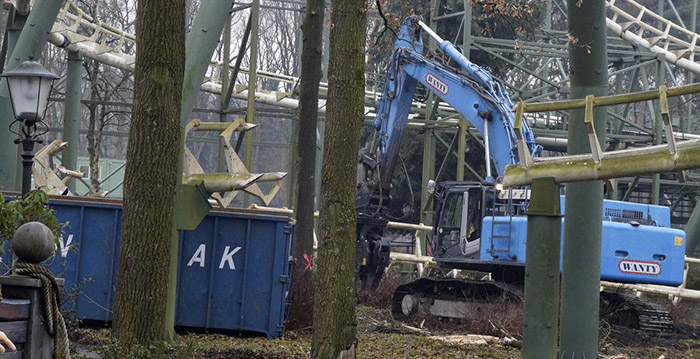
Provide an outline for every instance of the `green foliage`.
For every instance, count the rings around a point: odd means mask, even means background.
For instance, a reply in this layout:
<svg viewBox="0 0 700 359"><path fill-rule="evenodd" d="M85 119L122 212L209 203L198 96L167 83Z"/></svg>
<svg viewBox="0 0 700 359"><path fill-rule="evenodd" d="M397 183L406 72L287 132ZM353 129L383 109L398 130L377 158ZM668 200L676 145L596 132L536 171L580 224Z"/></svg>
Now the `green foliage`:
<svg viewBox="0 0 700 359"><path fill-rule="evenodd" d="M498 0L471 0L474 6L471 27L472 25L472 35L509 40L515 40L515 48L520 52L525 43L534 39L535 35L544 25L546 2L538 0L533 1L519 0L510 1ZM495 77L504 77L513 66L488 53L472 48L469 55L471 61L489 70ZM501 53L501 55L513 61L517 58L520 54L508 53Z"/></svg>
<svg viewBox="0 0 700 359"><path fill-rule="evenodd" d="M127 349L121 348L116 341L110 341L110 342L97 348L101 358L110 359L164 359L169 358L167 345L163 343L148 346L140 345L132 345Z"/></svg>
<svg viewBox="0 0 700 359"><path fill-rule="evenodd" d="M368 57L366 67L368 72L373 72L380 75L377 79L376 86L381 89L383 85L383 78L386 67L394 45L395 35L399 30L402 22L406 16L413 13L418 14L426 18L430 12L430 2L422 0L403 0L397 1L379 0L374 3L373 7L376 9L378 3L384 17L384 19L378 15L368 20L368 33L371 44L368 48Z"/></svg>
<svg viewBox="0 0 700 359"><path fill-rule="evenodd" d="M0 195L0 239L8 240L12 238L17 228L26 222L37 221L43 223L53 232L55 241L57 248L60 248L59 241L62 231L69 223L59 224L54 211L48 205L48 195L44 192L40 190L33 190L23 196L7 201L3 195ZM1 250L4 246L4 240L0 245Z"/></svg>
<svg viewBox="0 0 700 359"><path fill-rule="evenodd" d="M82 321L77 315L76 303L81 294L83 294L81 290L85 285L95 281L91 278L83 278L80 282L74 285L69 289L64 286L60 286L61 309L61 313L64 318L65 324L69 335L78 331Z"/></svg>
<svg viewBox="0 0 700 359"><path fill-rule="evenodd" d="M100 358L111 359L183 359L196 358L195 352L194 339L188 336L179 337L180 341L172 343L163 342L159 342L149 345L134 344L127 349L120 346L116 339L113 338L111 330L106 328L98 330L80 328L76 328L71 334L71 341L82 344L90 355L98 354ZM73 357L83 358L80 354Z"/></svg>
<svg viewBox="0 0 700 359"><path fill-rule="evenodd" d="M515 40L515 46L519 51L526 42L533 40L544 24L546 2L539 0L474 0L467 2L452 0L442 1L431 11L430 2L417 0L386 1L379 0L384 18L371 19L368 33L374 46L369 47L368 52L367 71L383 75L388 60L393 49L395 34L399 31L401 23L406 16L412 13L421 15L425 23L430 24L431 16L442 17L465 10L465 4L472 7L471 31L472 36L478 36L511 40ZM444 39L453 42L457 47L462 47L463 34L462 17L456 16L449 18L443 18L435 24L433 30ZM497 77L504 77L512 66L483 51L473 48L468 55L471 62L486 68ZM504 53L505 58L513 60L519 55L515 53ZM382 81L377 81L376 86L383 86Z"/></svg>

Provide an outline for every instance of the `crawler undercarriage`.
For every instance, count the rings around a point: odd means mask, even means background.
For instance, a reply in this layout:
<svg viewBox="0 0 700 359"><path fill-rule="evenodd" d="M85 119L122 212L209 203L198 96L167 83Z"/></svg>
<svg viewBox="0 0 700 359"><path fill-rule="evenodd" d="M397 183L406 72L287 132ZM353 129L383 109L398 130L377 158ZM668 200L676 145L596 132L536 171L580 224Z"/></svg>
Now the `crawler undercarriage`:
<svg viewBox="0 0 700 359"><path fill-rule="evenodd" d="M418 313L440 318L446 318L458 320L472 320L481 318L489 313L517 308L522 311L523 293L522 283L509 283L490 281L423 278L397 288L392 299L392 314L395 320L407 321ZM658 305L628 294L615 292L601 292L600 316L612 324L657 333L672 332L674 328L673 321L668 311Z"/></svg>

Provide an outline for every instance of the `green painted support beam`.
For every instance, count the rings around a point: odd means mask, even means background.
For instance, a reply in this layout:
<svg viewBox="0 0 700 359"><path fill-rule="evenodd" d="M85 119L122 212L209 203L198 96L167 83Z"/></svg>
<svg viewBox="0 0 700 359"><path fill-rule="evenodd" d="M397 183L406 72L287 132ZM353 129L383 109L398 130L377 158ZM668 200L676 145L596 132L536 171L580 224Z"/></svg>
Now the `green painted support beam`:
<svg viewBox="0 0 700 359"><path fill-rule="evenodd" d="M246 122L250 123L254 123L255 113L256 109L255 102L255 88L257 85L257 72L258 50L259 19L260 11L260 0L252 0L251 14L249 22L251 27L249 61L249 69L248 92L246 118ZM253 170L252 156L253 148L253 136L249 135L245 137L245 165L249 170ZM250 204L250 196L245 192L242 197L243 205L246 206Z"/></svg>
<svg viewBox="0 0 700 359"><path fill-rule="evenodd" d="M562 269L560 336L560 356L569 359L589 359L598 357L599 297L603 186L601 181L568 184L566 194L564 235ZM569 41L568 46L570 68L571 98L585 100L586 95L601 96L608 94L606 19L606 5L604 0L593 0L581 2L577 0L567 0L568 33L576 41ZM576 109L569 112L568 155L589 153L591 149L588 139L583 109ZM605 145L606 121L599 120L593 125L601 148ZM593 119L606 119L606 109L602 107L592 109Z"/></svg>
<svg viewBox="0 0 700 359"><path fill-rule="evenodd" d="M186 40L186 59L180 118L181 129L178 147L179 153L177 167L177 183L181 186L185 141L185 128L188 122L213 53L217 45L224 26L234 4L235 0L203 0ZM165 339L171 341L175 339L174 325L175 321L177 273L179 256L179 224L174 220L171 232L170 255L170 267L167 306L166 310ZM193 211L200 213L202 208L206 208L203 203L209 206L205 199L193 194L195 190L178 190L191 195L176 197L176 219ZM187 201L183 203L183 198L196 199L197 203Z"/></svg>
<svg viewBox="0 0 700 359"><path fill-rule="evenodd" d="M431 194L427 192L426 188L429 180L436 180L436 159L435 155L436 151L436 140L433 134L435 130L431 125L435 123L435 118L439 105L440 99L430 92L426 101L425 115L426 113L426 126L424 127L423 142L422 168L421 191L421 198L420 203L421 215L420 219L421 223L432 225L434 213ZM430 24L431 28L436 28L435 18L437 15L437 1L433 0L431 8ZM422 253L427 253L428 241L428 234L425 233L420 244ZM429 38L427 44L430 50L434 50L436 47L435 39Z"/></svg>
<svg viewBox="0 0 700 359"><path fill-rule="evenodd" d="M247 46L251 31L251 21L249 16L243 35L236 58L236 61L233 68L233 71L230 77L233 80L229 82L228 87L222 95L223 97L223 103L222 107L225 106L228 110L232 96L234 90L235 80L239 74L242 61L246 52Z"/></svg>
<svg viewBox="0 0 700 359"><path fill-rule="evenodd" d="M327 8L324 14L323 44L322 59L322 76L321 81L327 83L328 81L329 58L330 50L330 3L328 2L326 6Z"/></svg>
<svg viewBox="0 0 700 359"><path fill-rule="evenodd" d="M427 192L426 187L429 180L435 180L436 171L435 170L435 157L436 141L433 135L433 128L426 127L424 131L423 146L421 192L421 200L420 204L421 212L421 223L432 225L434 211L432 205L431 195ZM421 244L422 253L427 253L427 240ZM430 111L431 106L427 106L426 111Z"/></svg>
<svg viewBox="0 0 700 359"><path fill-rule="evenodd" d="M221 83L222 93L220 97L220 122L227 122L227 115L226 111L229 105L225 100L229 86L229 82L234 83L236 78L230 78L230 73L229 69L230 59L231 33L231 15L225 20L223 39L223 52L222 56ZM218 160L217 173L225 172L225 148L222 143L219 143L218 150Z"/></svg>
<svg viewBox="0 0 700 359"><path fill-rule="evenodd" d="M467 121L464 117L460 116L459 123L458 139L457 160L457 166L456 181L463 181L464 179L465 169L466 163L465 159L466 155L466 138L469 125ZM449 154L452 150L450 149L445 157L446 160L449 156Z"/></svg>
<svg viewBox="0 0 700 359"><path fill-rule="evenodd" d="M558 183L564 183L606 179L644 174L651 174L697 168L696 149L698 145L697 140L684 141L676 144L668 116L668 98L692 94L700 92L700 83L669 88L661 85L658 89L611 96L595 96L588 94L586 98L570 100L535 103L519 102L516 106L516 116L514 126L517 136L522 137L522 113L529 113L569 110L584 110L584 126L573 120L572 124L581 126L572 132L581 142L581 153L588 153L593 146L594 154L581 154L570 156L523 161L519 165L509 166L505 169L504 186L522 185L528 183L534 178L549 176L555 176ZM587 147L584 143L585 132L589 132L589 138L594 139L597 133L603 133L606 116L605 107L632 103L646 101L649 107L658 108L661 113L653 116L658 119L655 131L657 140L661 138L665 129L668 144L642 148L636 148L602 153L595 141L589 141ZM518 151L521 158L530 159L526 149L519 146ZM658 100L660 106L652 106L652 100ZM597 143L603 143L604 139L598 139ZM570 135L573 127L569 127Z"/></svg>
<svg viewBox="0 0 700 359"><path fill-rule="evenodd" d="M559 273L561 238L561 221L559 193L559 186L552 177L534 179L531 188L531 200L529 205L527 225L527 238L524 298L523 359L557 359L560 281Z"/></svg>
<svg viewBox="0 0 700 359"><path fill-rule="evenodd" d="M14 7L11 7L8 16L7 32L7 36L5 40L6 43L3 43L2 57L3 73L5 68L7 58L11 56L28 16L28 14L23 15L16 12Z"/></svg>
<svg viewBox="0 0 700 359"><path fill-rule="evenodd" d="M82 115L81 102L82 93L81 89L82 69L82 59L79 52L69 51L67 55L67 69L65 91L64 124L62 138L63 142L68 142L68 146L62 151L61 162L64 167L71 170L78 170L79 129ZM67 186L71 193L76 194L76 186L75 179L68 181Z"/></svg>
<svg viewBox="0 0 700 359"><path fill-rule="evenodd" d="M700 240L700 205L696 205L690 217L685 229L686 235L686 250L685 252L687 256L691 256L697 247Z"/></svg>
<svg viewBox="0 0 700 359"><path fill-rule="evenodd" d="M183 91L183 99L181 109L181 125L183 129L189 121L192 109L193 109L212 55L217 45L225 24L230 15L231 10L235 1L231 0L203 0L194 21L186 40L186 64Z"/></svg>
<svg viewBox="0 0 700 359"><path fill-rule="evenodd" d="M194 230L206 216L211 208L207 200L211 196L211 192L206 191L203 184L204 180L192 180L187 183L181 183L177 185L176 192L176 202L181 203L186 203L191 204L184 210L176 211L175 216L175 222L177 226L176 230Z"/></svg>
<svg viewBox="0 0 700 359"><path fill-rule="evenodd" d="M463 31L463 35L462 48L466 57L469 58L471 49L472 41L472 36L471 32L472 28L472 22L473 8L471 2L468 1L464 1L464 12L462 26Z"/></svg>
<svg viewBox="0 0 700 359"><path fill-rule="evenodd" d="M21 63L32 58L36 60L41 59L41 53L45 45L49 33L63 4L63 1L49 0L37 0L27 18L25 26L19 36L13 50L7 60L6 70L11 70ZM16 173L20 172L21 165L18 159L19 146L14 144L15 135L6 130L13 121L14 117L5 78L0 80L0 129L0 176L0 183L4 188L17 190L21 181L16 181Z"/></svg>
<svg viewBox="0 0 700 359"><path fill-rule="evenodd" d="M693 101L687 101L686 106L686 113L685 118L679 126L683 132L687 132L690 130L691 126L690 127L692 117ZM693 32L697 32L696 26L697 20L698 4L698 0L691 0L690 25L689 29ZM695 83L695 75L692 71L688 71L688 83ZM695 62L696 56L694 52L689 55L689 60Z"/></svg>
<svg viewBox="0 0 700 359"><path fill-rule="evenodd" d="M649 90L617 95L596 95L593 103L594 107L611 106L629 103L646 101L658 99L659 95L659 89ZM570 110L585 107L586 99L585 98L556 101L532 103L524 102L524 113L542 112L546 112L558 110ZM670 87L666 89L667 97L674 97L691 94L695 94L700 92L700 83L695 83L674 87Z"/></svg>
<svg viewBox="0 0 700 359"><path fill-rule="evenodd" d="M690 217L685 229L686 235L686 255L692 255L700 241L700 205L696 205ZM682 127L683 132L687 132L691 129L693 101L687 101L686 117L681 127ZM691 31L696 31L698 3L698 0L691 0L692 5L690 15L691 16L690 27ZM694 83L694 73L689 72L688 77L688 83ZM694 53L690 55L690 61L695 61L695 55Z"/></svg>
<svg viewBox="0 0 700 359"><path fill-rule="evenodd" d="M595 163L591 154L545 158L539 159L526 168L519 165L511 165L506 167L503 182L506 187L530 184L534 178L546 176L554 176L558 183L568 183L654 174L700 168L700 140L687 140L676 143L676 154L671 154L667 144L640 148L604 152L601 159L600 163Z"/></svg>

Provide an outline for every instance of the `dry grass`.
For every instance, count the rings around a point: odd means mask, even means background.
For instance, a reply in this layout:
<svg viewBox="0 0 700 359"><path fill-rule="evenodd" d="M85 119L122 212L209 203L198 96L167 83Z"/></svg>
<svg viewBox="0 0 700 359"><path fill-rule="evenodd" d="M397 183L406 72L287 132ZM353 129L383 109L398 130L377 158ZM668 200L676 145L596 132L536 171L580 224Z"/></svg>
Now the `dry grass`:
<svg viewBox="0 0 700 359"><path fill-rule="evenodd" d="M293 330L297 330L311 327L313 322L313 297L314 293L312 271L297 271L295 275L294 290L298 292L300 300L289 306L286 328Z"/></svg>
<svg viewBox="0 0 700 359"><path fill-rule="evenodd" d="M391 275L384 279L376 291L357 289L357 357L364 359L425 358L483 358L502 359L521 358L521 350L501 341L492 341L479 345L440 340L444 336L478 334L500 337L522 338L522 307L520 303L505 299L475 308L466 320L441 320L419 313L408 325L394 321L391 316L390 303L393 293L399 282L399 275ZM180 334L178 343L158 349L167 353L169 358L211 358L215 359L232 358L270 359L309 358L312 331L307 327L300 330L288 330L280 339L248 338L209 334ZM692 336L697 330L673 337L659 339L653 335L612 325L602 320L599 330L600 338L600 358L657 359L662 355L667 359L681 358L700 359L700 339ZM98 354L114 353L114 348L109 338L109 332L80 329L73 339ZM697 326L700 306L696 303L684 301L674 306L664 299L661 303L667 306L675 319L687 326ZM122 358L154 358L139 350L117 357Z"/></svg>
<svg viewBox="0 0 700 359"><path fill-rule="evenodd" d="M433 338L446 335L474 333L463 324L451 323L451 328L447 329L447 323L441 323L445 328L432 330L424 327L424 333L416 334L392 320L388 309L358 306L357 311L358 325L358 358L368 359L423 358L472 358L513 359L521 357L521 351L517 348L493 342L481 345L472 345L452 343ZM183 334L179 336L179 342L166 348L169 358L203 358L220 359L227 358L266 359L305 359L309 357L311 334L310 330L287 332L280 339L244 338L214 334ZM644 345L626 346L610 342L600 344L600 358L657 359L662 355L667 359L700 359L700 340L686 339L675 342L672 346ZM109 332L105 330L98 331L82 329L82 341L89 343L95 353L114 353L114 347L110 347ZM133 351L118 358L154 358L137 351Z"/></svg>
<svg viewBox="0 0 700 359"><path fill-rule="evenodd" d="M362 305L380 308L390 308L393 294L396 289L400 284L399 275L394 272L388 272L382 279L378 287L374 289L365 288L358 286L355 291L356 297L356 302L358 305Z"/></svg>

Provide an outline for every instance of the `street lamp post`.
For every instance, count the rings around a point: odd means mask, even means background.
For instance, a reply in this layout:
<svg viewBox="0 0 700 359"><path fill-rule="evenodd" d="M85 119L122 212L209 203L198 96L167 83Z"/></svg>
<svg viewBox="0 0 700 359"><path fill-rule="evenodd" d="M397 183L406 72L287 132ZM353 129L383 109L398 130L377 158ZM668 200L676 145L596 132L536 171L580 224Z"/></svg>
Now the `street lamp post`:
<svg viewBox="0 0 700 359"><path fill-rule="evenodd" d="M23 170L22 185L22 196L30 190L34 151L34 144L44 142L39 138L49 130L42 121L45 113L51 88L54 81L58 76L48 71L37 62L31 59L20 64L14 69L3 73L0 77L7 78L8 87L14 114L15 120L10 126L10 131L16 134L19 138L15 139L15 144L22 143L22 154L21 152ZM42 132L37 132L37 124L43 124ZM16 131L12 129L16 122L20 128Z"/></svg>

